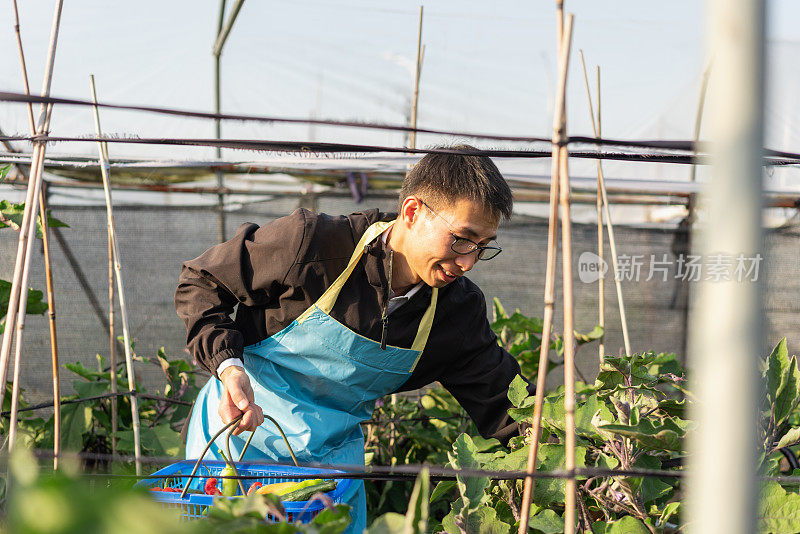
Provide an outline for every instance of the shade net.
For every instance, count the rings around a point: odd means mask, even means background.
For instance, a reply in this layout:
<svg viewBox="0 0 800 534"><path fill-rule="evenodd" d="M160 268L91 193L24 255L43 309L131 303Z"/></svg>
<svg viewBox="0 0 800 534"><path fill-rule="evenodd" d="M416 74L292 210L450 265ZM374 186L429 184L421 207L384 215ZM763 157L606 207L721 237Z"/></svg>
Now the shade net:
<svg viewBox="0 0 800 534"><path fill-rule="evenodd" d="M187 358L185 326L175 313L173 298L182 262L197 256L218 241L219 219L214 207L161 206L118 206L114 213L120 249L128 317L136 354L151 357L163 346L169 359ZM679 257L693 254L685 230L677 225L639 226L615 226L631 349L674 352L684 358L688 321L687 308L699 283L680 271ZM82 362L86 367L97 368L96 354L109 355L109 337L101 319L108 318L108 257L105 208L98 206L53 206L53 215L71 226L59 230L63 244L53 235L50 246L54 277L60 362ZM492 298L498 298L509 312L517 308L524 314L542 317L548 224L543 218L519 216L501 225L499 241L504 253L489 262L479 262L469 276L482 288L487 300L487 313L492 320ZM791 350L800 340L796 327L800 322L800 282L794 274L800 249L799 228L792 225L766 231L764 260L760 262L758 276L765 280L764 350L786 335ZM291 196L227 209L225 216L226 235L230 238L243 222L263 223L288 214L300 205L333 215L373 207L393 211L395 201L366 199L360 205L349 199L320 197L312 205L306 197ZM49 325L46 316L27 316L21 375L27 398L35 401L52 398ZM598 322L598 282L585 282L581 277L592 278L580 254L597 250L596 224L572 223L575 322L578 332L589 332ZM618 354L623 345L619 308L611 271L605 276L605 353ZM18 234L8 228L0 232L0 278L12 280ZM597 373L599 356L596 342L578 349L577 360L580 372L591 381ZM137 379L152 393L164 383L161 370L156 366L138 361L135 365ZM34 248L29 286L45 289L43 254L40 240ZM555 330L562 331L562 305L561 253L559 249L555 317ZM63 394L71 393L75 375L62 368L61 381ZM118 304L115 319L117 335L123 335ZM551 386L563 380L556 371L548 378ZM605 260L611 265L609 242L605 237ZM124 358L121 345L117 345L117 359ZM699 276L708 276L708 267Z"/></svg>

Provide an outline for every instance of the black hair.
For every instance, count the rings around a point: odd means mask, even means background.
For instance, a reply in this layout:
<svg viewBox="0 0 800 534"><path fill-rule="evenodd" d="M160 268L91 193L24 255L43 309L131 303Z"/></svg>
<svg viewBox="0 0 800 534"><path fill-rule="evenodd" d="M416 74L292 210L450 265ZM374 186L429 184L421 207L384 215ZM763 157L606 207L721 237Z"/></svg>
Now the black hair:
<svg viewBox="0 0 800 534"><path fill-rule="evenodd" d="M413 195L418 196L436 208L460 199L466 199L479 202L498 218L510 219L513 209L513 198L510 188L496 166L489 157L480 155L441 153L428 153L406 174L401 187L399 202L401 207L406 198ZM462 144L451 146L441 146L435 148L469 152L478 150L473 146Z"/></svg>

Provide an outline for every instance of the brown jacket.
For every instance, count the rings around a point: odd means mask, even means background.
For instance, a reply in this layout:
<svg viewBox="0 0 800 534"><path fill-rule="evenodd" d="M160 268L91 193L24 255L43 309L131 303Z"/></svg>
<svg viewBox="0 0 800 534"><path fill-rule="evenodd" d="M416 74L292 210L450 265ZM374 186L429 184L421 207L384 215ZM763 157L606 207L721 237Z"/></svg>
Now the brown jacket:
<svg viewBox="0 0 800 534"><path fill-rule="evenodd" d="M315 302L344 269L360 237L373 222L393 218L374 209L345 216L331 216L298 209L290 215L260 226L250 223L243 224L232 239L209 249L199 257L184 263L175 297L176 311L187 326L187 346L198 363L216 375L216 369L223 360L242 355L244 347L258 342L282 330ZM505 413L510 405L507 399L508 384L520 371L517 361L499 346L487 320L485 297L474 283L463 276L440 290L433 326L425 349L410 378L398 391L414 390L437 380L453 394L475 423L483 436L506 440L517 432L517 426ZM382 311L388 296L388 254L379 238L372 243L343 288L331 314L334 318L365 337L380 342L383 331ZM423 314L430 301L431 289L424 285L407 303L388 316L385 341L390 345L410 347Z"/></svg>

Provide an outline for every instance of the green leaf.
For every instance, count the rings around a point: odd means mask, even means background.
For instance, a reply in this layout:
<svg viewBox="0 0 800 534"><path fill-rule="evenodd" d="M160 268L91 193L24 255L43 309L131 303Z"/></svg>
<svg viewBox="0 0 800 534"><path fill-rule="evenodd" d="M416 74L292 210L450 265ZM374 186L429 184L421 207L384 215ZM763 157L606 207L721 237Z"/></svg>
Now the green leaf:
<svg viewBox="0 0 800 534"><path fill-rule="evenodd" d="M800 442L800 427L796 428L791 428L779 441L775 448L779 448L788 447L796 444Z"/></svg>
<svg viewBox="0 0 800 534"><path fill-rule="evenodd" d="M576 433L587 438L601 438L591 421L597 412L605 420L612 420L612 415L605 403L600 400L596 394L590 394L584 400L577 399L575 410L575 423ZM543 422L552 428L564 432L565 428L564 394L546 396L543 407L542 414Z"/></svg>
<svg viewBox="0 0 800 534"><path fill-rule="evenodd" d="M496 320L492 325L493 330L496 332L504 328L508 328L512 333L532 333L541 334L543 326L542 318L528 317L516 311L512 316Z"/></svg>
<svg viewBox="0 0 800 534"><path fill-rule="evenodd" d="M659 357L654 353L649 352L642 354L636 354L629 356L616 357L606 356L600 367L599 373L595 384L598 390L607 393L615 391L619 386L628 386L637 387L659 383L659 377L650 373L648 369Z"/></svg>
<svg viewBox="0 0 800 534"><path fill-rule="evenodd" d="M10 227L18 231L23 221L24 211L24 203L16 204L6 200L0 200L0 228Z"/></svg>
<svg viewBox="0 0 800 534"><path fill-rule="evenodd" d="M472 436L472 439L477 451L482 452L492 452L490 451L504 450L499 440L492 438L486 439L478 435L476 436Z"/></svg>
<svg viewBox="0 0 800 534"><path fill-rule="evenodd" d="M532 528L542 534L556 534L563 533L565 525L563 517L559 516L554 510L545 509L529 519L529 528Z"/></svg>
<svg viewBox="0 0 800 534"><path fill-rule="evenodd" d="M636 479L637 493L638 498L645 504L661 499L669 495L673 490L673 486L663 479L651 477L645 477ZM653 456L643 455L632 465L636 468L655 470L661 469L661 460Z"/></svg>
<svg viewBox="0 0 800 534"><path fill-rule="evenodd" d="M496 510L487 506L482 506L476 510L468 513L465 517L458 515L445 517L442 524L446 532L454 533L463 532L470 534L508 534L511 529L510 525L501 521L497 516Z"/></svg>
<svg viewBox="0 0 800 534"><path fill-rule="evenodd" d="M593 534L650 534L650 531L643 522L631 516L626 516L612 523L607 523L597 522L592 525L592 530Z"/></svg>
<svg viewBox="0 0 800 534"><path fill-rule="evenodd" d="M780 427L797 406L800 399L800 370L798 370L798 364L796 356L792 356L789 360L789 365L784 375L783 379L773 406L775 421L775 427Z"/></svg>
<svg viewBox="0 0 800 534"><path fill-rule="evenodd" d="M535 396L527 397L520 408L508 408L508 415L518 422L527 420L533 418L535 413Z"/></svg>
<svg viewBox="0 0 800 534"><path fill-rule="evenodd" d="M648 368L649 373L656 376L663 374L670 373L680 376L684 374L684 370L679 361L676 354L672 353L661 353L657 355Z"/></svg>
<svg viewBox="0 0 800 534"><path fill-rule="evenodd" d="M393 512L389 512L378 517L364 532L364 534L404 534L406 516Z"/></svg>
<svg viewBox="0 0 800 534"><path fill-rule="evenodd" d="M597 427L603 431L635 439L640 445L649 450L659 450L680 451L684 450L683 439L686 433L685 422L683 427L679 425L677 419L666 417L657 426L650 418L641 420L635 425L613 424L601 424Z"/></svg>
<svg viewBox="0 0 800 534"><path fill-rule="evenodd" d="M543 507L548 508L555 504L564 504L566 481L562 479L547 478L537 480L534 491L534 502ZM539 455L540 461L536 470L541 472L565 469L566 454L564 445L543 443L539 447ZM575 454L575 467L585 467L586 447L576 447Z"/></svg>
<svg viewBox="0 0 800 534"><path fill-rule="evenodd" d="M529 452L529 447L524 447L517 450L509 452L500 452L493 458L484 465L484 468L491 470L508 470L513 471L522 470L526 470L527 466L527 459Z"/></svg>
<svg viewBox="0 0 800 534"><path fill-rule="evenodd" d="M427 468L423 468L420 472L414 485L405 518L405 523L404 534L423 534L427 533L429 509L429 490L430 492L429 472Z"/></svg>
<svg viewBox="0 0 800 534"><path fill-rule="evenodd" d="M42 315L47 311L48 306L46 302L42 302L43 292L29 288L27 293L26 314L35 314ZM0 279L0 319L6 316L11 294L12 284L4 280Z"/></svg>
<svg viewBox="0 0 800 534"><path fill-rule="evenodd" d="M11 164L0 167L0 181L4 180L11 168Z"/></svg>
<svg viewBox="0 0 800 534"><path fill-rule="evenodd" d="M238 518L253 518L260 521L268 514L273 513L277 515L285 515L285 511L280 500L273 495L263 495L255 493L242 498L232 499L223 498L214 499L214 505L210 507L208 516L211 524L224 525L229 521Z"/></svg>
<svg viewBox="0 0 800 534"><path fill-rule="evenodd" d="M800 532L800 495L786 492L777 482L769 481L762 488L759 505L759 532L785 534Z"/></svg>
<svg viewBox="0 0 800 534"><path fill-rule="evenodd" d="M789 363L787 344L786 338L783 338L774 348L767 360L767 368L765 373L767 382L767 394L770 401L774 402L777 398L785 378L785 374L789 367Z"/></svg>
<svg viewBox="0 0 800 534"><path fill-rule="evenodd" d="M494 296L493 301L493 312L494 322L499 320L508 318L508 314L498 298Z"/></svg>
<svg viewBox="0 0 800 534"><path fill-rule="evenodd" d="M343 504L336 504L331 508L326 508L313 518L309 526L306 530L309 534L339 534L343 532L351 522L350 506ZM311 529L317 527L316 531Z"/></svg>
<svg viewBox="0 0 800 534"><path fill-rule="evenodd" d="M431 504L450 493L451 490L457 486L456 482L451 480L447 480L445 481L440 481L436 486L431 494L429 502Z"/></svg>
<svg viewBox="0 0 800 534"><path fill-rule="evenodd" d="M579 346L592 341L602 338L604 334L604 330L602 326L596 325L591 331L585 334L581 334L576 331L574 333L575 338L578 345Z"/></svg>
<svg viewBox="0 0 800 534"><path fill-rule="evenodd" d="M461 434L453 444L453 453L448 453L452 467L456 469L480 469L482 466L478 459L479 454L471 438L465 434ZM459 475L457 477L457 485L466 509L474 509L485 501L487 497L485 491L488 487L490 483L488 477L466 477Z"/></svg>
<svg viewBox="0 0 800 534"><path fill-rule="evenodd" d="M511 382L508 389L508 398L515 408L520 408L524 400L529 396L527 388L528 384L526 380L522 376L518 374Z"/></svg>
<svg viewBox="0 0 800 534"><path fill-rule="evenodd" d="M0 228L10 227L19 231L23 221L25 207L25 203L14 204L6 200L0 200ZM66 223L52 217L50 210L47 210L47 223L49 227L69 227ZM41 214L37 214L36 237L42 239L43 233Z"/></svg>
<svg viewBox="0 0 800 534"><path fill-rule="evenodd" d="M677 400L671 399L667 399L658 402L658 408L664 413L668 415L683 418L686 413L687 403L685 399Z"/></svg>
<svg viewBox="0 0 800 534"><path fill-rule="evenodd" d="M81 451L83 447L83 434L90 430L92 422L92 411L91 406L77 403L63 406L61 412L61 444L65 451Z"/></svg>
<svg viewBox="0 0 800 534"><path fill-rule="evenodd" d="M105 375L89 369L83 366L83 364L79 362L74 363L68 363L64 364L64 367L76 374L87 380L91 381L95 381Z"/></svg>
<svg viewBox="0 0 800 534"><path fill-rule="evenodd" d="M183 456L183 444L179 432L175 432L167 423L157 425L151 429L153 431L154 437L158 442L159 446L165 455L170 456Z"/></svg>
<svg viewBox="0 0 800 534"><path fill-rule="evenodd" d="M658 521L658 525L662 526L666 522L674 515L678 512L681 507L681 503L678 501L672 502L666 505L660 514Z"/></svg>
<svg viewBox="0 0 800 534"><path fill-rule="evenodd" d="M73 382L73 387L75 388L76 392L80 398L85 398L92 397L104 394L109 391L109 382L95 381L88 382L86 381L77 380Z"/></svg>

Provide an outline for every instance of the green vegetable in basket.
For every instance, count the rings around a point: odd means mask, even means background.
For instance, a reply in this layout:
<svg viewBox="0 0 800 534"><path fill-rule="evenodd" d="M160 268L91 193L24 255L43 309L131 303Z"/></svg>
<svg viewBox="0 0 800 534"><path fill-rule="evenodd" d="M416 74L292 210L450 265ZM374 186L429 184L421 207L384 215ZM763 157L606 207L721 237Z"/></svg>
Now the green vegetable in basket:
<svg viewBox="0 0 800 534"><path fill-rule="evenodd" d="M282 501L305 501L317 493L326 493L335 490L338 484L336 480L328 480L312 479L299 484L304 486L299 488L298 488L291 492L279 496Z"/></svg>
<svg viewBox="0 0 800 534"><path fill-rule="evenodd" d="M237 480L234 478L222 478L222 496L232 497L236 495L237 491ZM220 477L236 477L236 471L220 448L218 451L225 461L227 466L220 471Z"/></svg>

